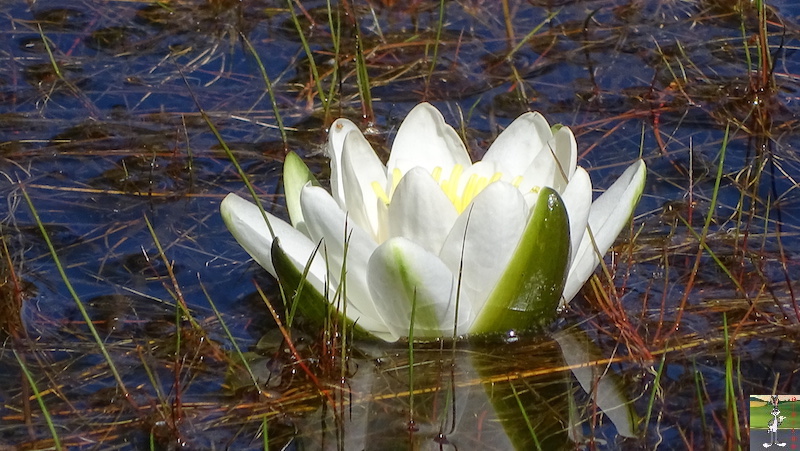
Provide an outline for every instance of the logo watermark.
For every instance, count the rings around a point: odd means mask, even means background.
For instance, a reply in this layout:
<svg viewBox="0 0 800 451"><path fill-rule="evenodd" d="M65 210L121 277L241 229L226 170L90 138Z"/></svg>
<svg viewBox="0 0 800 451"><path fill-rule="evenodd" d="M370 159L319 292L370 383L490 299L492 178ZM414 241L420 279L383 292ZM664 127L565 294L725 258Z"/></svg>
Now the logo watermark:
<svg viewBox="0 0 800 451"><path fill-rule="evenodd" d="M799 449L798 434L797 430L800 426L797 415L800 405L800 395L750 395L750 446L751 450L775 447L795 450Z"/></svg>

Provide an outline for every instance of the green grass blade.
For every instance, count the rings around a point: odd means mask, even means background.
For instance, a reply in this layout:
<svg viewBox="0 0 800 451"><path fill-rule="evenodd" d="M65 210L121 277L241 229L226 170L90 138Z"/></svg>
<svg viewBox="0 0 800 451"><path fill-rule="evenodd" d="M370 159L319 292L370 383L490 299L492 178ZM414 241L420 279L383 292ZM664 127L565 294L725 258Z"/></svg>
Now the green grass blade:
<svg viewBox="0 0 800 451"><path fill-rule="evenodd" d="M223 317L217 308L206 288L204 284L200 281L198 276L198 283L205 297L215 314L228 339L232 345L240 361L244 366L259 394L264 393L258 382L258 380L247 361L236 340L225 322Z"/></svg>
<svg viewBox="0 0 800 451"><path fill-rule="evenodd" d="M737 443L741 443L741 432L739 427L738 410L736 404L736 399L733 369L733 359L731 349L731 343L728 329L727 318L727 313L723 313L723 327L725 343L725 400L728 413L733 418L729 418L729 426L733 428ZM727 431L729 435L732 431Z"/></svg>
<svg viewBox="0 0 800 451"><path fill-rule="evenodd" d="M184 81L195 104L202 117L229 159L231 161L248 190L254 202L259 208L266 223L271 236L274 238L275 234L264 208L256 192L247 175L239 164L237 159L205 111L200 104L194 92L184 76Z"/></svg>
<svg viewBox="0 0 800 451"><path fill-rule="evenodd" d="M288 139L276 98L272 83L267 73L266 69L257 52L251 43L243 33L240 33L240 38L242 39L251 55L254 57L265 84L272 106L276 122L284 144L284 150L288 150Z"/></svg>
<svg viewBox="0 0 800 451"><path fill-rule="evenodd" d="M194 318L191 314L183 296L182 292L175 278L172 268L172 264L167 257L155 231L147 215L144 215L145 223L152 238L159 254L165 266L173 284L175 300L178 307L176 311L183 315L190 323L196 331L204 332L202 327ZM180 323L181 318L176 316L176 325Z"/></svg>
<svg viewBox="0 0 800 451"><path fill-rule="evenodd" d="M426 81L426 91L430 84L430 81L433 76L437 62L442 30L444 26L445 6L445 0L439 0L438 20L435 41L433 47L433 55L431 59L431 63Z"/></svg>
<svg viewBox="0 0 800 451"><path fill-rule="evenodd" d="M32 375L21 357L18 353L16 349L13 349L13 353L32 390L43 415L54 442L55 449L59 450L63 449L58 435L55 429L55 426L41 394Z"/></svg>
<svg viewBox="0 0 800 451"><path fill-rule="evenodd" d="M265 415L262 419L262 425L261 430L262 428L263 449L264 451L268 451L269 449L269 441L268 422L266 417Z"/></svg>
<svg viewBox="0 0 800 451"><path fill-rule="evenodd" d="M415 426L414 414L415 416L414 405L414 329L416 317L416 296L414 296L411 305L411 312L408 336L408 353L409 357L408 370L409 385L408 389L409 393L409 422L408 424L410 429Z"/></svg>
<svg viewBox="0 0 800 451"><path fill-rule="evenodd" d="M327 0L326 2L328 17L328 23L331 30L331 37L333 52L333 62L334 66L328 94L328 99L333 99L336 91L340 86L339 80L341 79L340 72L340 54L341 32L342 28L341 23L341 15L338 8L334 21L333 9L331 6L331 1ZM337 6L341 7L341 3Z"/></svg>
<svg viewBox="0 0 800 451"><path fill-rule="evenodd" d="M550 13L546 18L530 31L506 56L506 60L510 62L513 58L513 55L517 53L524 45L528 44L529 40L545 25L547 24L560 13L560 9Z"/></svg>
<svg viewBox="0 0 800 451"><path fill-rule="evenodd" d="M104 343L93 323L91 318L70 281L60 260L53 244L24 185L20 185L20 189L32 214L33 218L45 241L50 254L53 259L59 274L67 289L75 303L93 338L97 344L115 379L119 387L129 402L133 403L131 396Z"/></svg>
<svg viewBox="0 0 800 451"><path fill-rule="evenodd" d="M513 383L509 380L509 385L512 391L519 408L521 415L525 422L525 423L537 449L540 451L543 450L539 441L535 430L523 403Z"/></svg>
<svg viewBox="0 0 800 451"><path fill-rule="evenodd" d="M660 383L660 379L662 375L666 368L665 364L666 360L667 352L663 352L661 362L659 368L656 372L654 381L653 382L653 386L648 404L647 411L643 425L645 433L646 434L652 413L655 401L656 395L661 390Z"/></svg>
<svg viewBox="0 0 800 451"><path fill-rule="evenodd" d="M708 433L707 425L705 415L705 410L703 398L703 390L702 388L705 382L702 372L698 371L695 360L693 358L692 365L693 365L696 393L697 398L698 402L698 414L701 420L702 428L704 434Z"/></svg>
<svg viewBox="0 0 800 451"><path fill-rule="evenodd" d="M329 114L330 100L326 96L315 60L309 44L304 33L303 28L295 11L292 0L287 0L287 5L302 45L307 57L312 74L318 93L319 98L326 116Z"/></svg>

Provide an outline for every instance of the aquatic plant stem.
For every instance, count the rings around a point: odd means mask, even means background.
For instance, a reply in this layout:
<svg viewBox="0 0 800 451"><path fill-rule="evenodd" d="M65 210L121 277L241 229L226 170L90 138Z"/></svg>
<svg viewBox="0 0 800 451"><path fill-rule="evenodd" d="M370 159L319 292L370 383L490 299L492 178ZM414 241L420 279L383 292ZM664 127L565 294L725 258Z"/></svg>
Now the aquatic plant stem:
<svg viewBox="0 0 800 451"><path fill-rule="evenodd" d="M262 424L261 428L263 444L263 449L264 451L268 451L269 449L269 435L268 422L266 416L262 418Z"/></svg>
<svg viewBox="0 0 800 451"><path fill-rule="evenodd" d="M29 387L33 390L34 395L39 405L54 442L54 446L56 450L62 450L63 448L48 409L32 375L25 364L24 361L18 353L16 349L12 348L13 353L19 365L28 382Z"/></svg>
<svg viewBox="0 0 800 451"><path fill-rule="evenodd" d="M240 37L245 44L248 50L255 59L260 72L265 83L268 94L269 95L276 121L283 143L285 151L288 151L288 139L276 98L272 83L266 71L266 69L257 52L245 35L240 32Z"/></svg>
<svg viewBox="0 0 800 451"><path fill-rule="evenodd" d="M364 43L358 22L357 16L352 8L352 4L348 1L344 0L343 3L347 16L350 20L355 40L355 56L357 83L362 106L362 118L370 124L374 123L374 114L373 110L369 78L364 50Z"/></svg>
<svg viewBox="0 0 800 451"><path fill-rule="evenodd" d="M517 53L524 45L528 43L531 38L545 25L547 24L560 13L560 9L551 13L541 22L535 27L524 37L520 40L517 44L505 57L506 61L511 62L513 59L513 55Z"/></svg>
<svg viewBox="0 0 800 451"><path fill-rule="evenodd" d="M326 96L325 90L323 88L321 79L314 57L307 39L303 31L303 29L295 12L293 2L292 0L287 0L287 5L302 45L307 57L311 71L314 83L315 83L320 101L323 107L324 113L327 118L330 112L330 100Z"/></svg>
<svg viewBox="0 0 800 451"><path fill-rule="evenodd" d="M739 424L736 402L735 388L733 380L733 359L731 351L731 341L728 332L727 313L723 313L723 327L725 343L725 398L726 408L728 413L727 418L727 432L728 443L730 447L736 446L736 444L741 443L741 434L738 426ZM731 430L733 428L733 433L736 439L736 443L732 443Z"/></svg>
<svg viewBox="0 0 800 451"><path fill-rule="evenodd" d="M704 435L708 436L708 427L706 421L705 414L705 410L703 398L703 391L702 387L705 383L705 381L702 372L697 369L696 361L694 358L692 361L692 366L694 373L695 384L697 400L698 400L698 414L701 420L702 428Z"/></svg>
<svg viewBox="0 0 800 451"><path fill-rule="evenodd" d="M699 237L699 246L695 258L694 266L689 276L677 313L674 326L664 339L668 339L675 331L679 329L683 313L694 284L694 281L700 266L702 254L707 249L706 239L716 207L718 196L722 178L727 146L729 141L730 129L730 122L726 127L721 147L717 172L711 200L703 229ZM695 233L690 226L691 233ZM727 273L730 274L724 266ZM746 296L748 294L742 293Z"/></svg>
<svg viewBox="0 0 800 451"><path fill-rule="evenodd" d="M301 275L300 281L291 297L291 303L286 318L286 323L288 327L291 327L298 307L301 301L303 290L305 286L311 266L312 262L316 256L323 241L319 241L313 251L308 258L307 262ZM285 306L287 303L286 293L283 289L283 285L279 283L281 290L281 295Z"/></svg>
<svg viewBox="0 0 800 451"><path fill-rule="evenodd" d="M339 10L341 3L337 3L337 8L336 21L334 21L333 9L331 5L331 0L326 0L326 4L328 16L328 21L331 32L331 37L333 52L333 62L334 66L330 86L328 93L328 98L333 100L337 88L341 89L340 85L342 80L341 73L340 59L341 55L340 49L342 25ZM341 105L340 103L339 113L341 116Z"/></svg>
<svg viewBox="0 0 800 451"><path fill-rule="evenodd" d="M45 36L40 23L37 22L38 30L52 67L56 75L60 80L65 81L63 74L54 56L51 48L48 41L47 37Z"/></svg>
<svg viewBox="0 0 800 451"><path fill-rule="evenodd" d="M533 440L537 450L541 451L542 448L537 435L534 427L531 421L523 403L513 383L509 379L508 384L512 391L523 418L530 434Z"/></svg>
<svg viewBox="0 0 800 451"><path fill-rule="evenodd" d="M279 316L266 295L258 284L254 282L257 291L270 312L283 337L286 344L297 363L310 379L321 395L325 397L332 407L335 403L329 391L325 389L317 377L304 362L296 348L287 329L284 326Z"/></svg>
<svg viewBox="0 0 800 451"><path fill-rule="evenodd" d="M414 407L414 330L416 315L416 290L415 288L411 304L411 313L408 336L408 343L409 367L408 371L409 385L409 416L408 423L409 435L416 429L414 417L415 414Z"/></svg>
<svg viewBox="0 0 800 451"><path fill-rule="evenodd" d="M441 33L444 26L445 4L445 0L439 0L438 20L435 39L433 49L433 55L431 59L431 63L425 82L425 97L428 97L428 93L430 86L430 81L433 75L437 63L439 46L441 39Z"/></svg>
<svg viewBox="0 0 800 451"><path fill-rule="evenodd" d="M50 238L26 189L23 184L20 184L20 189L33 216L34 220L44 239L59 274L67 289L75 303L93 338L98 345L101 352L119 388L122 392L125 398L134 408L138 409L138 407L126 386L93 322L91 318L70 281L67 275Z"/></svg>
<svg viewBox="0 0 800 451"><path fill-rule="evenodd" d="M222 315L217 308L206 288L200 279L199 274L198 275L198 283L201 289L219 322L242 364L245 368L253 383L259 395L263 395L264 393L259 383L257 378L252 370L240 348L235 338L226 324Z"/></svg>
<svg viewBox="0 0 800 451"><path fill-rule="evenodd" d="M42 30L41 23L37 22L38 31L45 49L47 53L49 61L57 78L66 85L73 94L80 99L83 105L92 113L91 116L96 119L100 117L100 113L94 103L88 99L86 95L71 81L66 78L59 64L56 60L48 39Z"/></svg>
<svg viewBox="0 0 800 451"><path fill-rule="evenodd" d="M504 20L504 24L506 29L506 37L510 46L511 44L512 46L515 35L515 32L513 27L512 16L508 0L501 0L502 7Z"/></svg>
<svg viewBox="0 0 800 451"><path fill-rule="evenodd" d="M656 394L661 391L660 382L661 377L666 368L666 362L667 352L665 351L662 355L661 362L659 368L656 372L647 408L647 411L643 425L644 425L645 431L647 431L653 409L655 400Z"/></svg>
<svg viewBox="0 0 800 451"><path fill-rule="evenodd" d="M195 94L182 71L179 70L192 99L206 124L212 132L228 158L232 163L236 169L240 177L247 188L254 202L258 207L266 224L272 238L275 239L275 234L265 210L249 178L240 165L237 159L205 111L200 104Z"/></svg>
<svg viewBox="0 0 800 451"><path fill-rule="evenodd" d="M169 261L162 247L154 228L147 215L144 215L145 223L151 236L152 237L157 250L164 264L173 287L174 292L173 294L183 316L188 319L194 329L199 331L203 331L202 326L193 318L183 295L182 289L180 287L175 276L172 262Z"/></svg>

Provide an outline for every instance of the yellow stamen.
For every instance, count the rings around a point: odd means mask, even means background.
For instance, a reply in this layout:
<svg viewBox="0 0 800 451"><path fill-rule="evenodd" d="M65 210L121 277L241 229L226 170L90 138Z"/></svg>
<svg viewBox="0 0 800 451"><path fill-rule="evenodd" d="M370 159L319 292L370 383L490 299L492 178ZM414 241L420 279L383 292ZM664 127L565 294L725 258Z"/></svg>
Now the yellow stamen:
<svg viewBox="0 0 800 451"><path fill-rule="evenodd" d="M381 200L387 205L390 203L390 200L386 193L384 189L377 181L372 181L371 186L377 197Z"/></svg>
<svg viewBox="0 0 800 451"><path fill-rule="evenodd" d="M442 189L454 205L458 204L457 203L458 191L458 183L461 175L463 171L463 166L457 163L453 168L449 179L441 182Z"/></svg>
<svg viewBox="0 0 800 451"><path fill-rule="evenodd" d="M440 182L441 172L442 174L442 168L438 166L433 169L433 170L431 174L433 179L438 183Z"/></svg>
<svg viewBox="0 0 800 451"><path fill-rule="evenodd" d="M459 189L460 181L465 168L459 164L455 164L450 171L448 178L443 179L443 168L439 166L434 167L431 172L431 177L437 182L458 213L463 212L475 198L481 192L490 184L503 179L503 173L495 172L489 177L485 177L478 174L471 174L464 184L463 189ZM399 168L394 168L390 174L387 186L383 186L377 182L372 182L371 186L377 197L388 206L403 176ZM511 184L518 189L524 180L522 175L513 178ZM535 193L539 191L540 187L533 187L530 191Z"/></svg>
<svg viewBox="0 0 800 451"><path fill-rule="evenodd" d="M392 197L403 176L399 168L394 168L391 175L391 186L389 194L389 200Z"/></svg>
<svg viewBox="0 0 800 451"><path fill-rule="evenodd" d="M472 174L469 178L467 183L459 199L455 206L458 212L462 211L472 200L477 193L481 190L478 186L480 185L481 180L485 180L485 178L481 177L476 174Z"/></svg>

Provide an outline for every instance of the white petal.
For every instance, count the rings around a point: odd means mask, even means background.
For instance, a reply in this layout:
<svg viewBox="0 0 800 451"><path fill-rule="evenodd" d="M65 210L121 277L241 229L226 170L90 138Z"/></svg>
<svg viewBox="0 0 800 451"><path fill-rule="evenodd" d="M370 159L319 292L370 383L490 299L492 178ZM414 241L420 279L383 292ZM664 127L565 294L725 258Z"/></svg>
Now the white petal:
<svg viewBox="0 0 800 451"><path fill-rule="evenodd" d="M351 131L355 131L360 132L357 126L350 120L343 118L338 118L331 126L329 131L327 151L330 162L331 171L330 180L331 188L333 197L337 202L341 208L345 208L345 200L344 189L341 183L342 177L342 159L344 140Z"/></svg>
<svg viewBox="0 0 800 451"><path fill-rule="evenodd" d="M529 191L525 193L524 192L523 197L526 203L527 207L529 211L533 209L538 201L539 193L538 191Z"/></svg>
<svg viewBox="0 0 800 451"><path fill-rule="evenodd" d="M593 272L600 260L611 246L629 219L643 190L646 176L646 167L643 161L639 160L626 169L610 188L605 192L592 204L588 220L588 227L595 238L593 243L588 231L584 232L579 248L572 262L565 287L562 302L567 303L574 297Z"/></svg>
<svg viewBox="0 0 800 451"><path fill-rule="evenodd" d="M441 113L434 107L427 103L421 103L410 111L397 132L387 166L389 177L396 168L403 174L414 167L419 166L424 168L432 174L434 167L440 167L447 171L457 163L465 167L471 165L471 160L464 144L455 130L445 122Z"/></svg>
<svg viewBox="0 0 800 451"><path fill-rule="evenodd" d="M380 224L378 214L378 204L379 198L373 186L373 182L377 183L378 188L386 185L386 169L364 136L358 131L350 131L345 139L342 158L342 177L341 181L345 197L346 210L354 221L364 229L372 234L373 239L377 240L380 234Z"/></svg>
<svg viewBox="0 0 800 451"><path fill-rule="evenodd" d="M414 338L448 336L453 332L454 324L458 324L458 330L467 331L470 316L470 303L461 299L458 306L458 318L456 322L456 279L447 267L438 257L405 238L397 237L388 240L379 247L370 259L368 273L369 287L384 320L392 333L399 336L409 336L413 306L414 310Z"/></svg>
<svg viewBox="0 0 800 451"><path fill-rule="evenodd" d="M477 314L490 294L507 265L517 245L528 219L528 208L519 190L509 183L497 181L485 188L461 214L455 223L442 248L440 257L455 275L461 270L461 292L474 302L473 313Z"/></svg>
<svg viewBox="0 0 800 451"><path fill-rule="evenodd" d="M421 168L412 168L401 180L388 207L388 224L390 237L405 237L421 246L426 250L437 255L440 250L458 215L456 209L438 185L427 171Z"/></svg>
<svg viewBox="0 0 800 451"><path fill-rule="evenodd" d="M567 127L560 127L553 137L548 143L548 147L551 151L551 154L555 156L557 169L556 174L555 183L552 187L558 191L562 192L566 184L572 177L576 169L577 161L577 144L574 136L571 130Z"/></svg>
<svg viewBox="0 0 800 451"><path fill-rule="evenodd" d="M523 179L519 189L524 193L533 188L547 186L553 188L560 193L562 193L576 169L577 147L573 133L566 127L561 127L552 138L545 143L542 148L533 158L523 173Z"/></svg>
<svg viewBox="0 0 800 451"><path fill-rule="evenodd" d="M524 193L546 186L556 189L558 191L554 185L557 168L556 162L549 150L539 152L528 167L524 172L522 181L518 189Z"/></svg>
<svg viewBox="0 0 800 451"><path fill-rule="evenodd" d="M567 210L570 226L571 250L571 255L570 262L574 261L576 255L585 232L592 202L591 180L587 172L581 167L577 167L575 173L561 196Z"/></svg>
<svg viewBox="0 0 800 451"><path fill-rule="evenodd" d="M497 137L484 156L482 161L496 162L502 168L502 172L514 175L520 175L524 169L530 165L534 157L544 148L546 143L552 136L551 128L544 117L539 112L527 112L517 118Z"/></svg>
<svg viewBox="0 0 800 451"><path fill-rule="evenodd" d="M369 329L377 328L372 322L382 320L369 293L366 276L367 263L377 245L367 233L347 217L328 193L320 187L306 186L301 193L301 205L309 232L313 240L323 240L324 248L320 250L328 265L328 275L333 289L344 288L348 302L362 315L360 319L348 311L347 316ZM342 268L345 263L345 240L347 240L346 259L346 283L341 287Z"/></svg>
<svg viewBox="0 0 800 451"><path fill-rule="evenodd" d="M271 251L273 239L258 206L232 193L227 195L220 205L221 215L226 225L237 241L253 258L256 262L276 278L276 272L272 264ZM282 247L298 268L303 269L316 246L311 240L284 221L268 213L266 214L276 236L280 238ZM323 282L326 274L325 263L322 257L317 255L313 261L309 273L309 280L319 292L323 292Z"/></svg>

